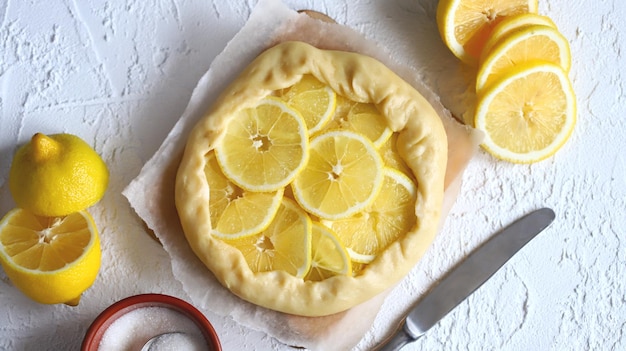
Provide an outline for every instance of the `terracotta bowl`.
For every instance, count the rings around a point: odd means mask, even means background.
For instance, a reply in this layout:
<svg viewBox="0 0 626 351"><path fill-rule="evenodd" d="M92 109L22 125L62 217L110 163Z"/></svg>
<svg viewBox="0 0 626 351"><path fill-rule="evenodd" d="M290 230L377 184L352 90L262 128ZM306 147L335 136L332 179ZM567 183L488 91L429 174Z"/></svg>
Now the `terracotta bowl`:
<svg viewBox="0 0 626 351"><path fill-rule="evenodd" d="M125 314L138 308L151 307L163 307L171 309L181 313L193 321L196 326L200 329L205 339L209 350L214 351L221 351L222 349L217 335L213 327L204 315L198 310L190 304L185 301L175 297L161 294L142 294L129 297L121 300L106 308L91 324L86 333L81 346L81 351L97 351L101 341L107 329L112 323Z"/></svg>

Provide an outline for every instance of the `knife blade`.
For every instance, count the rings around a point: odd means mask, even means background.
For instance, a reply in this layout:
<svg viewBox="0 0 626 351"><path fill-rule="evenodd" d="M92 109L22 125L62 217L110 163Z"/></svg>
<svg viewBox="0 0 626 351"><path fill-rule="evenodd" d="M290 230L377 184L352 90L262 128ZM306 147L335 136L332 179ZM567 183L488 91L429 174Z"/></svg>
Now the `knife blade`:
<svg viewBox="0 0 626 351"><path fill-rule="evenodd" d="M493 236L486 242L474 251L463 261L455 267L414 306L401 324L397 332L379 346L376 350L383 351L400 350L403 346L418 339L477 289L502 267L509 259L532 239L550 225L555 217L554 211L548 208L541 208L526 215L517 220Z"/></svg>

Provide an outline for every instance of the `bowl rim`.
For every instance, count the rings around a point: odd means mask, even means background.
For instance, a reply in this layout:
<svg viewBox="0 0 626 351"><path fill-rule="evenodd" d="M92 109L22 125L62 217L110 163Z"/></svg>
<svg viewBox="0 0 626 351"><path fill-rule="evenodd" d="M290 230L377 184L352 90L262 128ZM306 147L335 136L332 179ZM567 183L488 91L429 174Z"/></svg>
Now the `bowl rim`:
<svg viewBox="0 0 626 351"><path fill-rule="evenodd" d="M148 293L130 296L122 299L109 306L96 317L87 330L83 339L81 346L81 351L88 351L97 350L104 334L110 325L123 315L136 309L146 307L164 307L172 309L182 313L193 321L201 331L207 343L211 348L212 351L222 351L221 345L215 329L202 312L188 302L173 296L157 293Z"/></svg>

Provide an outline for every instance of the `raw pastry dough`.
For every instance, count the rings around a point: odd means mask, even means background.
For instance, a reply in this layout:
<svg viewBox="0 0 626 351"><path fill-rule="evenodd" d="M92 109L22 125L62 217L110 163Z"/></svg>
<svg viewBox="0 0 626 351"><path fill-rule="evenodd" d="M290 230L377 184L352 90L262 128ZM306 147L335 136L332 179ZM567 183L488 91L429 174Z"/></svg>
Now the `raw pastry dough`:
<svg viewBox="0 0 626 351"><path fill-rule="evenodd" d="M431 105L413 88L378 61L360 54L319 49L301 42L286 42L269 49L257 57L223 93L191 132L177 173L175 193L176 206L185 235L193 251L225 287L240 297L260 306L287 313L306 316L322 316L344 311L377 295L403 278L421 257L437 232L442 205L445 170L447 159L447 139L441 120ZM336 276L319 282L304 281L281 271L255 273L250 270L242 254L236 249L210 235L209 190L204 172L205 156L219 141L225 126L237 110L254 106L259 100L275 91L295 84L305 74L311 74L334 89L337 93L357 102L374 103L386 118L391 129L399 133L397 150L412 170L417 180L418 196L415 209L417 224L406 236L391 245L382 253L357 277Z"/></svg>

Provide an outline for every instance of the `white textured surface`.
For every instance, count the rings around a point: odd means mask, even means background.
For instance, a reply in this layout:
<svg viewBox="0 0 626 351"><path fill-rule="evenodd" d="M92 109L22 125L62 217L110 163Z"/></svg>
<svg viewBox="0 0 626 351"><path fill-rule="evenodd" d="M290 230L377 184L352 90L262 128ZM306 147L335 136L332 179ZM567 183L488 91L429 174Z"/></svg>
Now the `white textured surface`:
<svg viewBox="0 0 626 351"><path fill-rule="evenodd" d="M110 187L102 202L91 209L102 232L103 266L95 285L85 293L79 307L36 305L21 295L0 270L0 350L76 350L88 325L108 304L137 293L156 292L187 298L172 275L167 254L145 234L145 230L120 192L158 147L184 109L194 86L211 62L244 23L256 1L181 0L43 1L0 0L0 216L13 207L6 181L13 152L35 132L77 134L94 146L107 162L112 174ZM626 3L616 0L589 3L581 0L540 0L540 13L551 16L571 44L573 59L571 76L579 101L579 121L571 140L555 157L535 165L513 165L498 161L481 152L466 171L464 187L444 229L423 261L389 298L370 332L358 348L365 349L383 334L403 310L405 296L416 296L500 227L533 208L550 205L557 213L556 223L527 246L475 294L408 350L626 350L626 164L622 148L626 146L625 91L626 64L623 56L626 40L620 30L626 14ZM463 115L463 72L441 44L434 23L435 0L398 0L355 3L287 1L294 8L314 8L386 45L401 62L420 67L429 86L441 93L443 103L457 115ZM209 315L221 338L225 350L289 350L264 334L238 326L227 317Z"/></svg>

